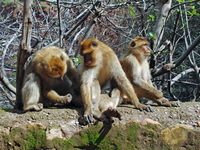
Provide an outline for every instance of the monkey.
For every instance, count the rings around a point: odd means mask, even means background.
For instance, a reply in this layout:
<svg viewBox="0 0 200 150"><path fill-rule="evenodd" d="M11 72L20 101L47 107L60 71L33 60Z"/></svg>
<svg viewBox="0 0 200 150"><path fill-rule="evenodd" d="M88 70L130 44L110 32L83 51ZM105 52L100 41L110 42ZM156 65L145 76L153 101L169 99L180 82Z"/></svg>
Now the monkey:
<svg viewBox="0 0 200 150"><path fill-rule="evenodd" d="M93 107L91 95L91 85L93 84L94 80L98 81L100 86L102 87L106 82L112 79L115 80L118 86L129 98L132 104L134 104L137 109L150 111L150 110L149 106L140 103L138 98L130 82L126 76L125 72L123 70L117 57L113 50L107 45L100 41L95 38L90 38L83 40L80 45L81 49L80 48L80 53L83 57L84 61L81 77L81 83L80 90L83 103L84 107L84 118L88 123L92 123L93 121L93 114L95 117L95 112L92 112L92 107Z"/></svg>
<svg viewBox="0 0 200 150"><path fill-rule="evenodd" d="M71 103L73 93L73 89L79 87L79 76L77 71L73 63L64 50L54 46L50 46L42 49L36 52L31 61L26 67L25 76L22 89L23 109L25 112L31 110L40 111L43 107L40 102L46 106L57 103L66 104Z"/></svg>
<svg viewBox="0 0 200 150"><path fill-rule="evenodd" d="M97 121L101 121L107 124L113 123L114 122L113 117L118 119L121 120L121 114L116 110L117 106L120 102L121 98L119 89L116 88L112 90L111 95L110 97L108 94L101 94L101 88L99 84L98 80L94 80L91 86L91 93L92 107L93 105L92 110L93 111L95 118L96 116ZM79 118L79 123L85 125L88 123L82 118Z"/></svg>
<svg viewBox="0 0 200 150"><path fill-rule="evenodd" d="M139 99L143 97L155 101L158 105L169 106L177 106L177 104L171 102L166 98L164 97L162 92L155 88L151 80L151 76L148 59L149 59L151 53L151 49L149 47L149 43L147 39L143 37L138 36L134 38L133 38L128 47L128 52L127 54L124 58L120 60L120 62L125 73L129 80L132 84L135 90L136 94ZM125 94L124 97L124 101L128 100L127 99Z"/></svg>
<svg viewBox="0 0 200 150"><path fill-rule="evenodd" d="M119 118L117 119L121 120L121 116L119 112L116 109L118 105L119 104L121 99L120 98L120 91L116 88L113 89L110 96L107 94L101 94L101 88L99 83L98 80L94 80L91 87L92 101L94 112L95 114L96 113L97 118L104 122L108 122L108 118L110 121L111 117ZM100 114L102 116L97 116ZM98 113L95 112L100 112Z"/></svg>

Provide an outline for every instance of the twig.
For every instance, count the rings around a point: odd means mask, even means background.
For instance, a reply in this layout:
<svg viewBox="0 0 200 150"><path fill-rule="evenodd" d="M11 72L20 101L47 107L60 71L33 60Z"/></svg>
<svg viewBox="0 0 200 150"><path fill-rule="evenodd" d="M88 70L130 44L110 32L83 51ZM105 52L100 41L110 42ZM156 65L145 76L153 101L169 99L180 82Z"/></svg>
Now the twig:
<svg viewBox="0 0 200 150"><path fill-rule="evenodd" d="M59 26L59 35L60 47L63 47L63 41L62 43L63 38L62 29L62 20L61 15L60 4L60 0L57 0L57 8L58 12Z"/></svg>

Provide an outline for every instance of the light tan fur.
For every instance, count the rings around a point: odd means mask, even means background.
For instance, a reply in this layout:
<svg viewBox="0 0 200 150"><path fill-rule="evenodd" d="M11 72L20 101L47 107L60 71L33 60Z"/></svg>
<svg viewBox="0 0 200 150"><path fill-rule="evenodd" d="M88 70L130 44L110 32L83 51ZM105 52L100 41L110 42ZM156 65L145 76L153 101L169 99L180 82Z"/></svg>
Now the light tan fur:
<svg viewBox="0 0 200 150"><path fill-rule="evenodd" d="M72 99L72 95L70 94L69 94L73 88L72 87L77 84L78 84L78 74L75 67L72 62L64 51L64 50L54 46L44 48L38 51L37 51L32 60L28 66L27 70L30 70L25 74L25 78L23 86L22 95L23 99L24 111L26 111L30 110L30 104L34 103L37 107L37 104L41 99L44 104L48 106L51 102L54 103L60 103L65 104L70 103ZM33 108L36 106L33 106L32 109L37 110ZM40 79L40 83L38 82ZM40 93L37 91L41 91ZM26 94L29 93L31 94Z"/></svg>
<svg viewBox="0 0 200 150"><path fill-rule="evenodd" d="M119 105L120 99L120 92L117 88L113 89L110 96L107 94L101 94L101 89L98 81L96 80L94 80L92 86L91 85L91 90L93 109L93 113L96 117L102 121L108 121L106 120L112 117L115 117L119 119L121 119L121 117L120 113L116 110L118 103Z"/></svg>
<svg viewBox="0 0 200 150"><path fill-rule="evenodd" d="M171 103L167 99L163 97L163 93L155 88L152 83L148 60L151 52L149 46L148 48L149 42L143 37L135 37L130 43L128 47L128 53L120 62L122 66L122 67L126 74L128 78L131 82L135 90L136 94L138 98L144 97L153 100L159 104L159 105L170 106L171 106Z"/></svg>
<svg viewBox="0 0 200 150"><path fill-rule="evenodd" d="M130 82L127 78L114 51L108 46L102 42L94 38L84 40L81 44L81 49L80 53L84 58L84 62L83 71L81 77L81 94L84 105L84 115L88 120L92 114L92 109L91 86L94 80L98 80L100 86L104 85L108 80L113 79L116 81L119 87L131 100L132 104L133 104L139 109L147 109L147 106L144 105L140 103Z"/></svg>

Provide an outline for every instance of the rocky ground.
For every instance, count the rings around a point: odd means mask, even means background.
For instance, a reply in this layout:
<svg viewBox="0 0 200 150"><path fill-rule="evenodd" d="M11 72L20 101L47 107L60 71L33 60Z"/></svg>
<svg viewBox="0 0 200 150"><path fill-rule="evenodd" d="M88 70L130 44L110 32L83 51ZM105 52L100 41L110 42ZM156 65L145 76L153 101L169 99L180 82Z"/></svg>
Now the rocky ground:
<svg viewBox="0 0 200 150"><path fill-rule="evenodd" d="M122 120L115 119L115 121L111 129L108 125L104 126L100 123L100 124L88 126L83 126L79 125L78 119L83 110L75 108L58 108L44 109L39 112L28 112L24 114L10 109L0 109L0 149L5 150L9 149L14 150L19 150L24 149L29 150L37 149L44 150L49 149L47 150L86 149L101 149L105 150L120 149L127 149L158 150L162 149L171 150L177 149L178 150L200 150L200 145L199 141L200 135L200 102L188 102L186 103L181 103L179 107L164 107L152 106L154 112L148 112L136 110L132 105L124 105L117 108L121 114ZM101 129L107 130L103 132Z"/></svg>
<svg viewBox="0 0 200 150"><path fill-rule="evenodd" d="M128 122L141 122L145 120L146 119L151 119L154 121L156 121L165 127L177 124L183 124L190 125L194 127L199 127L200 125L200 102L185 102L187 103L182 103L181 102L180 107L172 107L170 108L168 107L152 106L153 110L153 112L149 112L141 111L134 109L134 107L130 105L123 105L117 108L121 114L122 116L122 120L120 121L116 119L114 124L125 124ZM0 113L0 126L5 127L11 127L14 125L16 125L28 123L40 123L48 127L63 126L67 126L65 125L70 124L79 128L78 119L81 113L81 109L73 108L52 108L50 109L43 109L42 111L38 112L28 112L24 114L22 113L18 113L11 109L12 110L2 110Z"/></svg>

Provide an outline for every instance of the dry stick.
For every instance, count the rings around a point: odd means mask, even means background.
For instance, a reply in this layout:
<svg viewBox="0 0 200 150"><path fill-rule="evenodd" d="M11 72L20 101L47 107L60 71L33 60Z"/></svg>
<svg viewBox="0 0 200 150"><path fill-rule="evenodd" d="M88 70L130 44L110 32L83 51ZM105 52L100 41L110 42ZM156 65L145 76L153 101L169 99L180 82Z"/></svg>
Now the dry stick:
<svg viewBox="0 0 200 150"><path fill-rule="evenodd" d="M4 69L4 61L6 53L9 47L9 46L12 42L17 36L17 35L20 31L22 27L21 23L17 31L7 43L3 51L1 66L1 68L0 79L5 87L14 94L16 94L16 89L9 81L6 75L6 73Z"/></svg>
<svg viewBox="0 0 200 150"><path fill-rule="evenodd" d="M172 45L172 44L176 37L177 26L179 22L180 14L180 12L178 12L176 18L173 31L173 34L171 39L172 43L170 43L169 44L169 63L172 64L173 64L173 57L174 51L173 46L175 45ZM178 99L172 92L171 81L172 83L172 77L171 70L170 70L167 75L168 80L167 85L168 83L168 90L169 94L172 98L174 100L178 100Z"/></svg>
<svg viewBox="0 0 200 150"><path fill-rule="evenodd" d="M16 96L16 101L15 108L21 110L22 110L23 106L21 92L24 75L24 70L23 68L25 63L27 59L30 55L32 50L31 47L31 42L32 24L32 17L31 8L32 0L24 0L24 5L23 22L22 39L18 53L17 60L17 67L16 82L17 88L16 86L17 91Z"/></svg>
<svg viewBox="0 0 200 150"><path fill-rule="evenodd" d="M95 22L95 17L88 26L88 28L86 30L85 34L83 36L82 40L83 40L88 37L91 33L91 31L92 31L96 21ZM79 53L79 48L78 48L75 54L75 56L76 58Z"/></svg>
<svg viewBox="0 0 200 150"><path fill-rule="evenodd" d="M196 3L200 1L198 0L193 0L195 1L181 3L173 6L173 7L170 8L166 18L167 21L168 19L168 18L172 10L176 9L175 8L185 4ZM160 32L160 33L163 32L164 29L166 24L165 23L162 27L161 31ZM160 38L160 35L159 36Z"/></svg>
<svg viewBox="0 0 200 150"><path fill-rule="evenodd" d="M5 94L5 95L9 101L10 105L14 106L15 104L15 100L16 98L11 96L9 92L4 89L2 85L0 85L0 87Z"/></svg>
<svg viewBox="0 0 200 150"><path fill-rule="evenodd" d="M179 66L188 56L200 42L200 34L189 47L183 55L178 59L174 62L174 65L172 65L171 69L173 69ZM158 69L159 70L152 74L154 75L151 76L156 77L158 77L156 76L162 75L170 71L171 70L166 69L163 65L162 67Z"/></svg>
<svg viewBox="0 0 200 150"><path fill-rule="evenodd" d="M63 41L62 43L63 38L62 29L62 20L61 15L60 4L60 0L57 0L57 8L58 12L59 26L59 35L60 47L63 47Z"/></svg>
<svg viewBox="0 0 200 150"><path fill-rule="evenodd" d="M92 12L97 8L95 7L97 7L102 3L98 1L93 5L93 6L90 11L89 9L82 18L73 26L71 30L70 30L65 34L63 38L68 39L70 34L79 26L86 20L91 13Z"/></svg>

